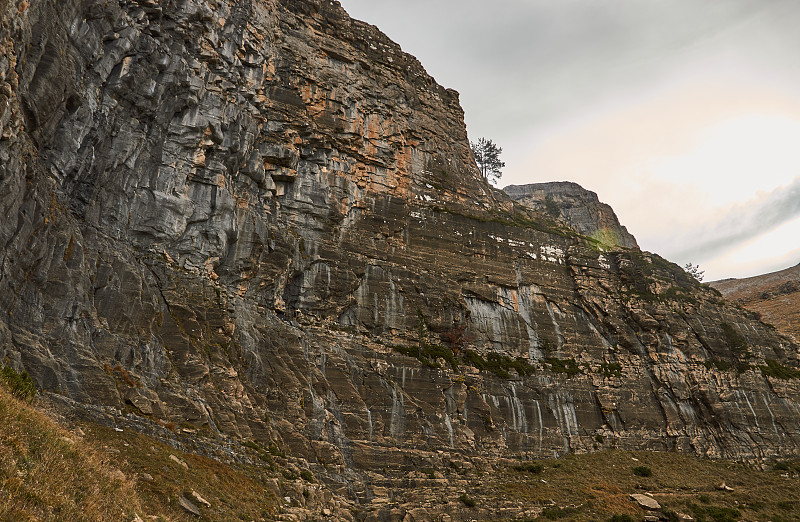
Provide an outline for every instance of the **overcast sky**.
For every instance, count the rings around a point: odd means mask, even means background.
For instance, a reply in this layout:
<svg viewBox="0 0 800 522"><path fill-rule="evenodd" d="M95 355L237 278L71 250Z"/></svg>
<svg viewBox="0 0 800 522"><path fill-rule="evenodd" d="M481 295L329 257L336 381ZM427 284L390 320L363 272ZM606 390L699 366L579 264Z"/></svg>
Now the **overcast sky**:
<svg viewBox="0 0 800 522"><path fill-rule="evenodd" d="M788 267L800 261L800 0L400 0L340 0L351 16L376 25L420 61L440 84L459 90L471 140L484 136L503 146L506 165L500 185L566 180L578 182L612 206L643 249L654 251L682 265L692 261L706 270L706 280L754 275Z"/></svg>

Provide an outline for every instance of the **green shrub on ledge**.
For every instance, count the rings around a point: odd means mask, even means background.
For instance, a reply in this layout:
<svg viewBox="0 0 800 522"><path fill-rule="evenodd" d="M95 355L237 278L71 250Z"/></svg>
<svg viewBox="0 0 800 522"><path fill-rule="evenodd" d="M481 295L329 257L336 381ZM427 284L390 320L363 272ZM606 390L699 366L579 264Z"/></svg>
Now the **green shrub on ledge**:
<svg viewBox="0 0 800 522"><path fill-rule="evenodd" d="M723 332L723 337L733 353L737 355L742 355L748 350L748 345L746 339L730 324L723 321L720 325Z"/></svg>
<svg viewBox="0 0 800 522"><path fill-rule="evenodd" d="M549 364L553 373L563 373L568 375L566 376L571 376L583 373L575 360L571 358L567 359L547 358L545 361Z"/></svg>
<svg viewBox="0 0 800 522"><path fill-rule="evenodd" d="M471 350L465 350L463 357L464 363L483 371L488 371L502 378L507 379L511 377L510 370L514 370L519 376L526 376L532 374L536 368L528 363L525 359L520 357L515 359L508 356L493 352L488 354L486 358Z"/></svg>
<svg viewBox="0 0 800 522"><path fill-rule="evenodd" d="M759 366L763 375L787 380L800 378L800 370L795 369L783 366L778 361L771 359L766 359L766 365Z"/></svg>
<svg viewBox="0 0 800 522"><path fill-rule="evenodd" d="M392 345L393 349L403 354L417 359L428 367L435 368L441 367L436 361L441 358L448 362L453 369L458 369L457 361L453 353L452 349L441 345L423 342L417 347L412 346Z"/></svg>

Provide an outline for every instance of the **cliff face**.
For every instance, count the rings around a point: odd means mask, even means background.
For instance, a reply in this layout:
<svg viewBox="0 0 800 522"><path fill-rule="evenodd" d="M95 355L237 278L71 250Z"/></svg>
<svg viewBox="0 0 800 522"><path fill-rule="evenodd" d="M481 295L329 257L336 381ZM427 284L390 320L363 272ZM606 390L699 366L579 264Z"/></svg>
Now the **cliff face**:
<svg viewBox="0 0 800 522"><path fill-rule="evenodd" d="M549 213L552 217L562 220L581 234L609 247L621 247L639 249L635 239L619 221L613 210L609 205L600 202L596 194L573 182L548 182L523 185L509 185L503 189L512 199L528 207Z"/></svg>
<svg viewBox="0 0 800 522"><path fill-rule="evenodd" d="M795 454L800 442L799 385L761 371L767 360L786 367L798 365L798 347L739 310L721 305L716 294L657 256L633 250L605 252L542 214L516 205L483 184L472 160L456 92L439 87L414 60L372 26L351 20L335 1L126 1L55 0L16 4L1 1L0 66L0 206L6 219L0 229L0 348L7 363L32 374L40 387L75 411L141 427L171 421L209 442L248 439L275 444L315 465L333 491L364 502L387 495L385 480L419 467L466 466L497 455L549 455L607 447L667 449L740 459Z"/></svg>

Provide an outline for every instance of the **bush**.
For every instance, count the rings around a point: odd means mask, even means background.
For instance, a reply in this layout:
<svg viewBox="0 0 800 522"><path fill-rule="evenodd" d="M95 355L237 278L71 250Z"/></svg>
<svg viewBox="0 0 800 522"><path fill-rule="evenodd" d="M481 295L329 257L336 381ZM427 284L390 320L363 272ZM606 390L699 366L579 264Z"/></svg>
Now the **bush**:
<svg viewBox="0 0 800 522"><path fill-rule="evenodd" d="M700 506L695 504L691 504L690 507L698 521L707 520L715 522L737 522L741 516L741 514L737 509L714 506Z"/></svg>
<svg viewBox="0 0 800 522"><path fill-rule="evenodd" d="M748 347L746 340L733 326L723 321L720 325L723 332L723 337L733 353L737 355L743 354L747 351Z"/></svg>
<svg viewBox="0 0 800 522"><path fill-rule="evenodd" d="M463 359L465 363L482 371L488 371L504 379L510 378L510 370L513 369L518 375L523 376L530 375L535 371L535 367L529 365L525 359L520 357L515 359L498 353L489 353L485 359L479 354L471 350L466 350L463 355Z"/></svg>
<svg viewBox="0 0 800 522"><path fill-rule="evenodd" d="M574 359L567 359L547 358L546 361L551 366L551 370L555 373L564 373L570 376L583 373Z"/></svg>
<svg viewBox="0 0 800 522"><path fill-rule="evenodd" d="M130 387L136 387L137 383L135 379L130 375L131 374L118 363L112 370L114 374L118 374L121 379Z"/></svg>
<svg viewBox="0 0 800 522"><path fill-rule="evenodd" d="M514 470L521 472L528 472L534 474L539 474L543 472L544 466L539 463L535 463L531 462L533 463L528 463L520 465L514 466Z"/></svg>
<svg viewBox="0 0 800 522"><path fill-rule="evenodd" d="M450 346L454 354L457 354L463 351L469 345L475 341L476 337L473 333L468 332L466 323L455 323L452 328L444 332L439 337Z"/></svg>
<svg viewBox="0 0 800 522"><path fill-rule="evenodd" d="M703 362L703 364L707 369L715 368L720 371L727 371L731 369L733 365L728 361L723 360L714 358Z"/></svg>
<svg viewBox="0 0 800 522"><path fill-rule="evenodd" d="M285 453L279 448L273 444L270 444L270 445L267 450L273 456L284 458L286 457Z"/></svg>
<svg viewBox="0 0 800 522"><path fill-rule="evenodd" d="M617 363L605 363L605 362L601 364L600 371L604 377L620 377L622 373L622 368L621 364Z"/></svg>
<svg viewBox="0 0 800 522"><path fill-rule="evenodd" d="M393 349L405 355L416 358L425 365L432 368L439 368L440 366L437 360L441 358L448 362L453 369L457 369L458 366L452 349L441 345L429 343L422 341L418 347L397 345L392 346Z"/></svg>
<svg viewBox="0 0 800 522"><path fill-rule="evenodd" d="M460 501L470 508L475 507L477 503L474 499L470 497L465 493L463 493L459 498Z"/></svg>
<svg viewBox="0 0 800 522"><path fill-rule="evenodd" d="M800 378L800 370L798 370L781 365L778 361L771 359L765 359L766 365L759 366L763 375L787 380Z"/></svg>
<svg viewBox="0 0 800 522"><path fill-rule="evenodd" d="M24 371L20 373L9 366L3 366L0 370L0 376L8 387L12 395L18 399L29 402L34 398L37 392L35 384L32 378Z"/></svg>
<svg viewBox="0 0 800 522"><path fill-rule="evenodd" d="M637 466L633 468L633 473L638 476L644 477L648 477L652 476L652 469L647 466L642 466L644 465L640 466Z"/></svg>
<svg viewBox="0 0 800 522"><path fill-rule="evenodd" d="M305 481L313 483L315 480L313 474L308 470L302 470L300 474L300 477L304 479Z"/></svg>

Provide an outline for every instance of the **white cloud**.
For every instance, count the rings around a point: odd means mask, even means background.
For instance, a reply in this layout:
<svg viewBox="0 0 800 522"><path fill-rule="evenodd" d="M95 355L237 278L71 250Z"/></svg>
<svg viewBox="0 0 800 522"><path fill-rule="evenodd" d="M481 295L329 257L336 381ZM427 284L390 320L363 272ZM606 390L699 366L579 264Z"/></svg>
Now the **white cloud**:
<svg viewBox="0 0 800 522"><path fill-rule="evenodd" d="M733 277L744 277L778 270L796 265L800 259L800 247L796 241L800 234L800 215L794 219L750 240L738 244L728 250L724 250L718 255L703 260L702 267L706 272L706 280L712 280ZM767 251L770 255L765 259Z"/></svg>
<svg viewBox="0 0 800 522"><path fill-rule="evenodd" d="M759 113L749 113L722 120L700 130L694 138L692 147L681 154L651 158L646 168L655 178L667 180L682 185L688 190L699 190L706 194L708 205L722 206L734 201L745 201L760 191L768 191L785 184L800 175L800 120L794 120L784 115L774 115Z"/></svg>

